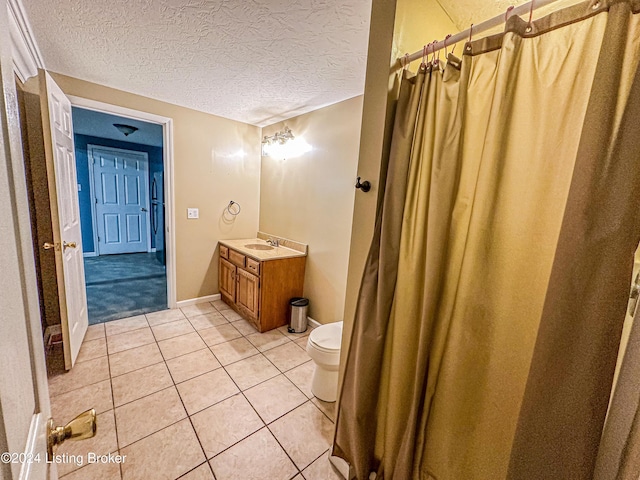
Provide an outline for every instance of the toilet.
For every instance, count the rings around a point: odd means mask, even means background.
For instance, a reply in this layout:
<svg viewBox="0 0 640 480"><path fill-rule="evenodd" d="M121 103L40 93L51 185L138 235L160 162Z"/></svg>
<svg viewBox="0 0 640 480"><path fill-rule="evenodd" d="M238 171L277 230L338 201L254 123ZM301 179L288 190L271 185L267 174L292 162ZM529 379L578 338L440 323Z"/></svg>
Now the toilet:
<svg viewBox="0 0 640 480"><path fill-rule="evenodd" d="M343 321L323 325L314 329L309 336L306 351L314 362L315 366L311 389L313 394L321 400L328 402L332 402L336 401L337 393L341 343L342 337Z"/></svg>

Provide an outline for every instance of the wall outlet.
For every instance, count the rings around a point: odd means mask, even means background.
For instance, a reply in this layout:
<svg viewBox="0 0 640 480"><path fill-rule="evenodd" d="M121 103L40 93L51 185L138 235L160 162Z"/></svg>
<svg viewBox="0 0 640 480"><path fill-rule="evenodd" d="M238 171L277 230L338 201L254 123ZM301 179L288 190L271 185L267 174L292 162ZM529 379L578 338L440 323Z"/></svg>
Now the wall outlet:
<svg viewBox="0 0 640 480"><path fill-rule="evenodd" d="M199 209L197 208L188 208L187 211L187 218L191 219L195 219L199 218Z"/></svg>

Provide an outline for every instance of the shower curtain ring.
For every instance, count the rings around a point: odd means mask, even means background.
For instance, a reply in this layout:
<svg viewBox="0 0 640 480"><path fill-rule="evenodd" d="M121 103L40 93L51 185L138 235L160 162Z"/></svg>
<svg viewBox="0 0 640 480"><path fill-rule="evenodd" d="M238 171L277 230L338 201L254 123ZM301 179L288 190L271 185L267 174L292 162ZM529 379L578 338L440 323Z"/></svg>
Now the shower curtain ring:
<svg viewBox="0 0 640 480"><path fill-rule="evenodd" d="M528 24L525 30L526 33L530 33L532 30L532 22L534 6L534 0L531 0L530 5L530 12Z"/></svg>
<svg viewBox="0 0 640 480"><path fill-rule="evenodd" d="M508 7L505 13L505 23L507 22L509 17L509 14L515 7L512 5Z"/></svg>
<svg viewBox="0 0 640 480"><path fill-rule="evenodd" d="M406 70L408 66L409 62L409 53L405 53L405 54L402 58L402 64L403 70Z"/></svg>
<svg viewBox="0 0 640 480"><path fill-rule="evenodd" d="M435 39L434 40L432 43L432 52L431 65L434 66L436 65L436 46L438 41L439 40Z"/></svg>
<svg viewBox="0 0 640 480"><path fill-rule="evenodd" d="M464 48L468 51L471 51L472 47L471 46L471 42L472 38L473 28L474 24L472 23L469 30L469 36L466 48Z"/></svg>
<svg viewBox="0 0 640 480"><path fill-rule="evenodd" d="M446 60L448 57L447 43L448 39L453 35L449 34L447 34L443 42L444 42L445 58Z"/></svg>
<svg viewBox="0 0 640 480"><path fill-rule="evenodd" d="M423 49L422 62L420 66L421 68L426 67L426 61L428 54L428 46L431 44L428 44L423 46Z"/></svg>

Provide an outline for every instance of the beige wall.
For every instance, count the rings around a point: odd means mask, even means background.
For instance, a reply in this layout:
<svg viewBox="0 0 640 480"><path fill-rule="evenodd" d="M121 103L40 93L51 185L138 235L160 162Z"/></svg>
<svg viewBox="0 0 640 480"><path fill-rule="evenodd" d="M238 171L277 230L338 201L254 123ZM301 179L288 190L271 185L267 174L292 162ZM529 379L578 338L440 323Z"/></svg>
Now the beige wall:
<svg viewBox="0 0 640 480"><path fill-rule="evenodd" d="M398 84L397 57L405 53L413 53L435 39L443 39L448 33L456 33L457 29L436 0L373 0L363 110L358 167L358 175L371 179L373 186L370 196L356 196L353 219L344 318L345 322L342 347L342 366L348 349L362 273L372 238L375 220L376 204L383 154L389 147L392 115ZM417 62L410 68L415 71Z"/></svg>
<svg viewBox="0 0 640 480"><path fill-rule="evenodd" d="M217 244L218 239L254 237L257 231L259 214L260 162L260 128L141 96L117 90L58 74L51 74L66 94L80 97L172 118L173 123L176 237L176 277L178 301L218 293ZM225 223L223 212L231 199L241 205L242 211L233 223ZM186 212L188 207L198 207L200 219L187 219Z"/></svg>
<svg viewBox="0 0 640 480"><path fill-rule="evenodd" d="M263 135L270 135L288 126L296 136L302 136L313 147L312 151L300 157L283 160L266 157L262 158L260 194L260 230L267 233L309 244L305 278L304 295L310 299L309 316L322 323L327 323L342 320L343 316L354 200L356 196L371 195L356 191L354 187L357 167L363 97L359 96L264 128Z"/></svg>
<svg viewBox="0 0 640 480"><path fill-rule="evenodd" d="M396 12L394 26L392 58L392 62L399 57L407 53L411 54L422 49L424 45L436 40L441 41L449 34L456 34L459 30L439 4L437 0L398 0L396 6ZM454 51L459 57L462 53L462 48L459 44ZM419 61L412 64L412 72L417 68ZM444 59L444 51L442 51L439 58Z"/></svg>

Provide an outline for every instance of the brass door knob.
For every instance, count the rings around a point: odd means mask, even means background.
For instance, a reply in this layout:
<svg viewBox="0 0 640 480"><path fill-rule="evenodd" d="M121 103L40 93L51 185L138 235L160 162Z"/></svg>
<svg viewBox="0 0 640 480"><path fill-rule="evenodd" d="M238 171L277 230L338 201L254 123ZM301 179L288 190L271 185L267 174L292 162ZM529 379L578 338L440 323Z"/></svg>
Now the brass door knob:
<svg viewBox="0 0 640 480"><path fill-rule="evenodd" d="M71 242L67 243L66 241L63 241L63 251L67 249L68 248L77 248L77 243L75 242Z"/></svg>
<svg viewBox="0 0 640 480"><path fill-rule="evenodd" d="M91 438L95 436L97 430L96 413L93 408L82 413L64 426L54 427L54 420L50 418L47 425L47 447L49 458L53 456L54 447L61 444L68 439L75 440L81 440Z"/></svg>
<svg viewBox="0 0 640 480"><path fill-rule="evenodd" d="M42 247L43 249L47 250L52 249L59 250L59 244L47 242L45 242Z"/></svg>

